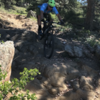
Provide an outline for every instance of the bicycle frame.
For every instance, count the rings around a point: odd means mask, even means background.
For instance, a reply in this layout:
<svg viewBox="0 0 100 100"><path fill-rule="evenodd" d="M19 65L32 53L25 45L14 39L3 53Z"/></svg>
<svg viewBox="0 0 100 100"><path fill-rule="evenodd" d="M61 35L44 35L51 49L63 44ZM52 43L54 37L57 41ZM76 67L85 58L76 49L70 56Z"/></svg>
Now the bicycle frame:
<svg viewBox="0 0 100 100"><path fill-rule="evenodd" d="M50 23L48 22L43 21L44 23L44 27L47 27L43 33L44 34L48 33L52 28L52 22L49 26L45 24Z"/></svg>

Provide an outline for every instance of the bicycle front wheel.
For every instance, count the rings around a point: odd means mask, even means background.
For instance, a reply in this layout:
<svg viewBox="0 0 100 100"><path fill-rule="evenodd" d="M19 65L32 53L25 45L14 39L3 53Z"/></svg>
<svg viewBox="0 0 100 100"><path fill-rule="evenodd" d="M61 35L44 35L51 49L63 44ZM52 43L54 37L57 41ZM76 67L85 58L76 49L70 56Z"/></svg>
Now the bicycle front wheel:
<svg viewBox="0 0 100 100"><path fill-rule="evenodd" d="M47 58L51 58L52 54L53 54L54 46L54 41L53 34L50 34L50 32L46 38L45 37L44 44L44 56Z"/></svg>

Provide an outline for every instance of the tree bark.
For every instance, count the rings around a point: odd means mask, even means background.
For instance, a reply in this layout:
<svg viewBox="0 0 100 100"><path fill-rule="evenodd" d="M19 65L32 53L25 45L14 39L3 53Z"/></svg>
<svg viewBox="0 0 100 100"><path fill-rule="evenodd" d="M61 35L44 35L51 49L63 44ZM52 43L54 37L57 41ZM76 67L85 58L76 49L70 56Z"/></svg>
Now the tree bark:
<svg viewBox="0 0 100 100"><path fill-rule="evenodd" d="M93 22L94 16L95 4L95 0L87 0L87 5L88 3L87 7L87 11L85 25L86 29L88 29L92 30L93 28Z"/></svg>

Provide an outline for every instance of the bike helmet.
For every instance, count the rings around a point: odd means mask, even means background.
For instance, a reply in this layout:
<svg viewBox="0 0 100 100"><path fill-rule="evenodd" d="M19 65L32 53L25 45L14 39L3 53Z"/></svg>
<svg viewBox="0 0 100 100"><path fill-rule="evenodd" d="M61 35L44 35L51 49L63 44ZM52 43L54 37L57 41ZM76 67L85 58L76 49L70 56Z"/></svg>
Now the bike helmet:
<svg viewBox="0 0 100 100"><path fill-rule="evenodd" d="M52 7L56 6L55 5L55 0L49 0L48 2L48 6L49 5Z"/></svg>

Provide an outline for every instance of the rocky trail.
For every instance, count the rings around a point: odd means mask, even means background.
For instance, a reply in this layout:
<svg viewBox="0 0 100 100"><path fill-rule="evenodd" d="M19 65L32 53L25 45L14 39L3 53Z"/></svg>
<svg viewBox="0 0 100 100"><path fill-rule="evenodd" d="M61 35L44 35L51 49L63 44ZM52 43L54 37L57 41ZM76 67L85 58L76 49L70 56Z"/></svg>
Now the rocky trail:
<svg viewBox="0 0 100 100"><path fill-rule="evenodd" d="M75 54L77 54L77 55L73 57L69 57L65 50L65 45L67 49L67 47L72 43L71 47L74 44L80 46L83 44L76 42L75 43L64 38L66 37L60 34L54 33L55 47L54 53L52 57L48 59L43 56L43 40L38 40L37 37L37 22L25 17L26 16L16 15L8 15L4 13L0 13L0 28L1 40L6 41L13 41L14 43L15 49L15 53L12 65L12 74L11 79L15 77L19 78L19 72L23 70L25 67L29 69L34 68L38 68L41 73L41 75L36 76L35 80L27 84L26 89L30 89L30 93L36 93L38 100L100 100L100 64L97 59L92 53L86 52L85 51L85 56L81 57L82 53L80 52ZM79 50L81 49L77 47L78 51ZM71 54L72 56L72 52L68 52ZM71 50L72 49L68 50L71 51Z"/></svg>

